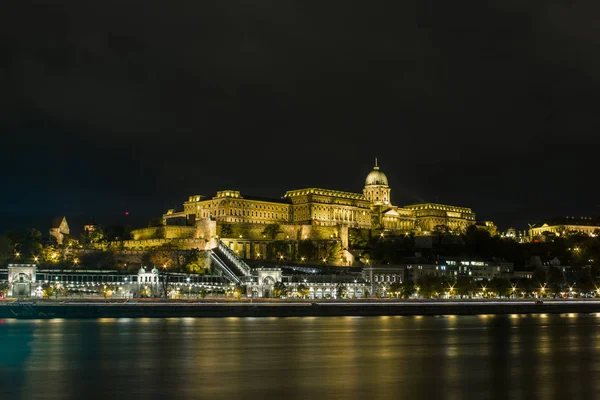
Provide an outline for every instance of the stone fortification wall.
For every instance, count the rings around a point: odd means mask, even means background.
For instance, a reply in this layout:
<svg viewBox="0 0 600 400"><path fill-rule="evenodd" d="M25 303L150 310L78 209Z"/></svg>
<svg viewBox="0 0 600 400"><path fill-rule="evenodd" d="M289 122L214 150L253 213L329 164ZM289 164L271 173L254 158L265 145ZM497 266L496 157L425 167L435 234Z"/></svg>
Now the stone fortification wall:
<svg viewBox="0 0 600 400"><path fill-rule="evenodd" d="M196 227L182 226L161 226L159 227L154 227L138 229L132 231L132 235L134 240L163 239L190 238L198 238Z"/></svg>
<svg viewBox="0 0 600 400"><path fill-rule="evenodd" d="M333 238L337 238L342 240L346 239L346 247L347 243L348 230L347 227L335 226L294 225L279 225L279 231L274 237L264 230L268 227L268 225L258 224L228 223L230 224L219 224L217 228L217 232L221 238L231 238L236 239L241 235L243 239L250 240L303 240L307 239L312 240L329 240ZM231 232L225 232L224 225L228 225Z"/></svg>
<svg viewBox="0 0 600 400"><path fill-rule="evenodd" d="M160 247L167 244L183 250L199 249L203 250L206 248L208 241L204 239L196 238L185 238L181 239L155 239L135 240L131 240L120 242L123 244L123 248L129 250L145 250Z"/></svg>

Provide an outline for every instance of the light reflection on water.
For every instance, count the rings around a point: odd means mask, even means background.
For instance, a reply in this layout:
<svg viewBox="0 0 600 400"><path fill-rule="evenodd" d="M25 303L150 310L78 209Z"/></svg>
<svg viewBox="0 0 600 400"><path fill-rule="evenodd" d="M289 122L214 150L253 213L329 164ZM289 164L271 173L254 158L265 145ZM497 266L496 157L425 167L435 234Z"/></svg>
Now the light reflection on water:
<svg viewBox="0 0 600 400"><path fill-rule="evenodd" d="M344 398L353 399L386 398L465 399L593 398L600 390L600 383L594 379L600 368L600 321L597 315L502 315L428 317L240 318L202 319L185 318L22 321L0 320L0 386L9 397L28 398L36 387L36 398L62 399L140 397L243 399L284 398Z"/></svg>

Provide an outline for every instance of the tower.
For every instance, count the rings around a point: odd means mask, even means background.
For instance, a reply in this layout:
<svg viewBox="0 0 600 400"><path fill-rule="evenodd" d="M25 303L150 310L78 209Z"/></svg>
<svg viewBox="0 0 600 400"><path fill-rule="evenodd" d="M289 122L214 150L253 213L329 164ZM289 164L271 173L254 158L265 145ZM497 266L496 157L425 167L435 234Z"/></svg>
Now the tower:
<svg viewBox="0 0 600 400"><path fill-rule="evenodd" d="M363 190L363 193L366 199L370 201L372 205L391 205L391 190L388 185L388 181L386 175L379 170L378 161L376 157L375 164L372 171L368 175L365 181L365 186Z"/></svg>

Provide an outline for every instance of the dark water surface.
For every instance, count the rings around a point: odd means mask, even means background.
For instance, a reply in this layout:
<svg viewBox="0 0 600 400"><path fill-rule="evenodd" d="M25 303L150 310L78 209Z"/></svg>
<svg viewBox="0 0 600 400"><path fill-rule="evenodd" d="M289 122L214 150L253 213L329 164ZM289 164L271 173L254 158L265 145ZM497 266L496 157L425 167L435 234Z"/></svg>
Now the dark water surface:
<svg viewBox="0 0 600 400"><path fill-rule="evenodd" d="M0 320L0 392L3 398L89 399L166 398L253 399L305 399L328 398L351 399L532 399L600 399L600 315L560 315L405 317L306 317L300 318L138 319L62 320L28 321Z"/></svg>

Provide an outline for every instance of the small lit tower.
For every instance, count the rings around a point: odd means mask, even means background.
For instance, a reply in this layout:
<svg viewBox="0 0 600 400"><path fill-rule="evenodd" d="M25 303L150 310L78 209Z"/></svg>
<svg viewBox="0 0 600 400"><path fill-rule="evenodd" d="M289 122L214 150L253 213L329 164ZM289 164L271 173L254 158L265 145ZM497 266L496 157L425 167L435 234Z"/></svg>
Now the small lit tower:
<svg viewBox="0 0 600 400"><path fill-rule="evenodd" d="M379 170L378 162L376 157L375 164L372 171L368 175L365 182L365 188L363 189L363 193L366 199L370 201L372 205L391 205L391 195L390 197L391 190L388 185L388 181L386 175Z"/></svg>

